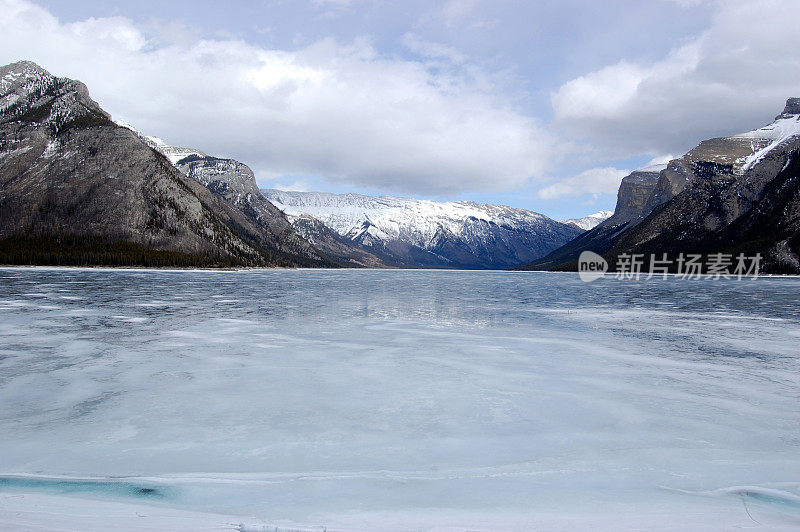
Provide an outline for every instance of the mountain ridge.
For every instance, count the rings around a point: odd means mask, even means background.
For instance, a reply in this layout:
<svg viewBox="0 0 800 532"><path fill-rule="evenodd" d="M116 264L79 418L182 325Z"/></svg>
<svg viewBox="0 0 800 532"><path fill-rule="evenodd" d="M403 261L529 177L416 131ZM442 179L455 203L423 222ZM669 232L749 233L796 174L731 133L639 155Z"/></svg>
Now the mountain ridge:
<svg viewBox="0 0 800 532"><path fill-rule="evenodd" d="M150 264L148 256L160 264L267 266L329 264L315 253L304 253L269 232L196 181L187 178L133 132L118 125L90 97L87 87L79 81L55 77L35 63L24 61L0 67L0 237L3 241L1 261L9 263ZM58 247L65 241L71 245Z"/></svg>
<svg viewBox="0 0 800 532"><path fill-rule="evenodd" d="M525 265L521 269L576 270L579 253L587 250L604 255L613 270L620 255L641 254L648 260L651 255L673 254L749 253L763 257L761 265L765 272L800 273L800 178L796 175L800 148L800 98L789 98L782 113L770 124L747 132L705 140L681 157L672 160L657 175L629 176L622 181L615 214L597 227L543 258ZM640 187L634 202L632 192L636 186Z"/></svg>
<svg viewBox="0 0 800 532"><path fill-rule="evenodd" d="M604 210L579 218L573 218L565 220L559 220L563 223L573 225L585 231L592 229L613 215L613 211Z"/></svg>
<svg viewBox="0 0 800 532"><path fill-rule="evenodd" d="M263 193L268 199L292 219L302 216L310 216L320 221L338 234L370 250L390 263L420 267L503 268L524 263L526 259L542 255L577 236L583 230L524 209L465 201L447 202L391 196L369 196L351 193L305 192L264 189Z"/></svg>
<svg viewBox="0 0 800 532"><path fill-rule="evenodd" d="M128 123L118 122L122 126L128 128L152 148L161 153L185 176L202 184L212 192L240 210L252 220L278 238L284 239L302 252L326 258L341 266L358 267L384 267L397 265L388 264L356 243L340 237L315 221L303 220L293 223L265 197L258 188L254 173L246 164L233 159L208 155L204 152L193 148L176 147L157 137L144 135Z"/></svg>

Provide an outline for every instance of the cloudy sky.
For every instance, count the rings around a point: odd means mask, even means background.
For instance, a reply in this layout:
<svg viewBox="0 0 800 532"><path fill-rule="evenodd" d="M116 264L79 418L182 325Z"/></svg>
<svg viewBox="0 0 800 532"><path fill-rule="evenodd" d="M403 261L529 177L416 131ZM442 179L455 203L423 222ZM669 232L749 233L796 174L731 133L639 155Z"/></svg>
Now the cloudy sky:
<svg viewBox="0 0 800 532"><path fill-rule="evenodd" d="M510 204L562 218L613 208L619 179L632 169L684 153L702 139L756 128L772 120L788 96L800 96L800 4L797 0L533 1L243 0L239 1L117 0L0 0L0 64L26 59L36 61L52 73L83 80L93 96L113 116L176 145L196 147L214 155L234 157L252 166L262 187L377 193Z"/></svg>

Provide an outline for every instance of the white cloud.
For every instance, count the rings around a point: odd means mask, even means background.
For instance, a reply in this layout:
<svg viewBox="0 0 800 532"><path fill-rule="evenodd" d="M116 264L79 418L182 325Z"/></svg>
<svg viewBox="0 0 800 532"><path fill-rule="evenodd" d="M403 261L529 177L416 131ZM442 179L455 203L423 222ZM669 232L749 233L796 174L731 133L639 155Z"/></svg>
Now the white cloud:
<svg viewBox="0 0 800 532"><path fill-rule="evenodd" d="M711 26L696 38L673 50L663 59L647 64L633 64L623 60L564 83L551 97L557 125L572 134L585 138L594 146L604 149L608 155L622 156L669 151L682 153L702 139L751 129L766 123L781 110L787 97L800 95L800 39L800 3L794 0L747 1L718 2Z"/></svg>
<svg viewBox="0 0 800 532"><path fill-rule="evenodd" d="M470 15L478 2L475 0L447 0L442 7L440 11L440 15L448 27L456 26L462 20Z"/></svg>
<svg viewBox="0 0 800 532"><path fill-rule="evenodd" d="M537 198L548 200L568 196L575 196L585 194L615 194L619 187L621 179L631 171L610 167L600 167L586 170L576 175L561 180L538 190Z"/></svg>
<svg viewBox="0 0 800 532"><path fill-rule="evenodd" d="M402 43L411 51L423 57L435 59L445 59L453 63L462 63L466 61L466 56L453 47L425 40L415 33L409 32L402 37Z"/></svg>
<svg viewBox="0 0 800 532"><path fill-rule="evenodd" d="M310 190L310 188L306 182L302 181L296 181L289 183L269 183L267 187L272 188L279 190L286 191L306 192Z"/></svg>
<svg viewBox="0 0 800 532"><path fill-rule="evenodd" d="M472 73L460 75L461 68L435 69L424 63L381 54L363 39L346 45L327 39L296 50L267 49L234 39L178 40L170 43L150 38L145 29L122 17L94 18L74 23L62 23L44 9L23 0L0 0L0 63L31 59L56 74L79 79L87 84L94 99L117 118L125 120L147 134L159 136L173 144L197 147L211 154L234 157L258 168L268 168L273 175L318 175L335 182L406 193L452 195L465 191L498 190L519 186L542 173L553 153L553 141L532 119L513 109L511 104L477 81Z"/></svg>
<svg viewBox="0 0 800 532"><path fill-rule="evenodd" d="M665 155L661 155L654 157L648 162L644 165L645 167L665 164L674 159L678 157L670 153Z"/></svg>

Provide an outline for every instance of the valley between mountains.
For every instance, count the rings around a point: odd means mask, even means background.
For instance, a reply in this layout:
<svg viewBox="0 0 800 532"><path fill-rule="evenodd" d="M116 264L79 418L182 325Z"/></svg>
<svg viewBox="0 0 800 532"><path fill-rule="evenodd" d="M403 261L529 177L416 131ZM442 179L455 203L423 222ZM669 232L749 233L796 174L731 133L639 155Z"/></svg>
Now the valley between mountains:
<svg viewBox="0 0 800 532"><path fill-rule="evenodd" d="M765 272L800 273L800 99L791 97L772 123L745 133L705 141L667 165L637 169L621 181L616 209L562 222L519 208L469 202L444 202L398 197L259 189L253 171L243 162L173 145L115 120L90 97L87 87L78 81L54 76L34 63L24 61L0 67L0 264L228 267L339 267L575 270L579 254L586 249L605 255L612 264L619 253L736 252L761 253Z"/></svg>

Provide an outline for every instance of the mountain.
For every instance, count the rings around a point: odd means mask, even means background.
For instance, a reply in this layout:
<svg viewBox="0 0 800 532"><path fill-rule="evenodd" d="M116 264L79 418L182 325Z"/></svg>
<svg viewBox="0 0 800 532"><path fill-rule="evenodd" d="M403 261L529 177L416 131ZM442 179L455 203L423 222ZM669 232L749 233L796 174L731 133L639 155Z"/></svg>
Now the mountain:
<svg viewBox="0 0 800 532"><path fill-rule="evenodd" d="M356 194L339 194L315 192L291 192L275 190L263 190L264 196L290 217L295 225L307 223L309 217L319 221L339 236L368 250L387 264L409 267L492 269L518 265L544 255L567 242L583 231L577 227L559 222L537 213L505 206L483 205L471 202L440 202L388 196L375 197Z"/></svg>
<svg viewBox="0 0 800 532"><path fill-rule="evenodd" d="M163 155L174 165L180 160L191 155L202 157L206 156L205 152L191 148L172 146L162 139L157 137L144 135L131 125L123 121L115 120L116 124L131 130L142 140L152 148L159 152Z"/></svg>
<svg viewBox="0 0 800 532"><path fill-rule="evenodd" d="M667 164L653 165L635 170L630 174L622 179L617 197L617 202L614 213L603 223L605 227L618 227L633 222L638 222L651 212L650 199L654 192L659 181L660 173L667 168Z"/></svg>
<svg viewBox="0 0 800 532"><path fill-rule="evenodd" d="M237 208L271 235L292 245L301 253L316 257L323 257L339 265L355 267L387 267L384 262L356 243L340 237L315 220L297 220L294 225L259 191L253 171L245 164L233 159L210 156L197 149L172 146L158 137L144 135L125 122L117 122L122 126L132 130L147 144L162 154L185 176L202 184L216 195Z"/></svg>
<svg viewBox="0 0 800 532"><path fill-rule="evenodd" d="M381 258L366 246L339 234L329 228L322 222L308 215L289 216L294 229L321 252L347 266L375 268L397 267L405 265L388 257Z"/></svg>
<svg viewBox="0 0 800 532"><path fill-rule="evenodd" d="M614 214L612 211L600 211L581 218L564 220L561 222L563 223L575 226L580 229L586 231L592 229L607 219Z"/></svg>
<svg viewBox="0 0 800 532"><path fill-rule="evenodd" d="M653 193L658 182L660 173L667 165L656 165L638 169L622 179L618 192L617 204L613 214L595 226L564 245L545 256L522 266L518 269L533 270L576 269L578 257L583 250L590 250L601 254L608 251L617 237L632 223L636 223L649 213L645 211L650 197Z"/></svg>
<svg viewBox="0 0 800 532"><path fill-rule="evenodd" d="M797 160L800 155L800 99L794 98L788 101L784 110L771 124L753 131L702 142L682 158L672 161L661 174L651 201L654 209L647 218L621 236L610 250L610 254L664 252L671 253L760 253L764 258L763 267L766 272L800 272L798 237L800 189L798 185Z"/></svg>
<svg viewBox="0 0 800 532"><path fill-rule="evenodd" d="M188 178L130 129L117 125L90 97L86 86L75 80L55 77L34 63L20 62L0 67L0 262L14 263L181 265L324 265L330 263L294 232L280 212L275 211L277 228L282 224L290 233L268 230L229 202L224 201L194 179Z"/></svg>
<svg viewBox="0 0 800 532"><path fill-rule="evenodd" d="M758 252L763 257L762 272L800 273L800 189L798 171L800 152L800 98L790 98L781 114L769 125L747 132L720 138L705 140L682 157L671 161L658 173L625 178L621 186L615 215L569 244L542 259L526 265L525 269L576 269L578 255L585 249L605 255L613 268L618 255L636 253L676 256L681 253L697 253L705 255L716 253L754 255Z"/></svg>

